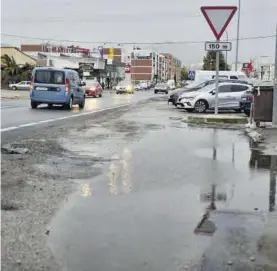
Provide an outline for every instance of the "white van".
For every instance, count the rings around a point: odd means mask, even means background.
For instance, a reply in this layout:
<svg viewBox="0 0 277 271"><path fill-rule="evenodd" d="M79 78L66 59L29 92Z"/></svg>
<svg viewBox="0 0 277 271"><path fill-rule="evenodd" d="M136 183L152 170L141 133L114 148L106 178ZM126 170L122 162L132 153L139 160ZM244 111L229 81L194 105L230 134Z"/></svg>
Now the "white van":
<svg viewBox="0 0 277 271"><path fill-rule="evenodd" d="M219 71L219 78L222 79L237 79L242 80L249 81L249 79L245 74L244 72L228 71ZM195 73L195 82L202 82L208 80L215 79L216 75L216 71L200 70L196 70Z"/></svg>
<svg viewBox="0 0 277 271"><path fill-rule="evenodd" d="M167 85L169 86L170 90L174 90L176 88L175 84L175 80L172 79L167 81Z"/></svg>

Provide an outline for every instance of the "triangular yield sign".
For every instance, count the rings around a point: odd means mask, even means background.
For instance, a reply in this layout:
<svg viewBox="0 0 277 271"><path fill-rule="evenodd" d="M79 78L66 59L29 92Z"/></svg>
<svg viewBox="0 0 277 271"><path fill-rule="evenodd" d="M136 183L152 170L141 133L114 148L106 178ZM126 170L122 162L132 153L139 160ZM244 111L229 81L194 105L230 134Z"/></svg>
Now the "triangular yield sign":
<svg viewBox="0 0 277 271"><path fill-rule="evenodd" d="M204 6L200 8L213 33L218 40L219 40L230 22L235 13L238 7L234 6Z"/></svg>

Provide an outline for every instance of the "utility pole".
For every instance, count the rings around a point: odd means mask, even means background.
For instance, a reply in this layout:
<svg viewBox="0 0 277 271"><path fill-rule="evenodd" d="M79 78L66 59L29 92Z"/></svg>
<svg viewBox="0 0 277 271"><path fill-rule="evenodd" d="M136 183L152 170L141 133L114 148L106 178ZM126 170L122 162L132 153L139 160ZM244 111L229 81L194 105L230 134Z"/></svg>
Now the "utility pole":
<svg viewBox="0 0 277 271"><path fill-rule="evenodd" d="M226 50L225 63L226 61L225 67L226 72L228 69L228 51ZM226 40L228 43L229 39L228 34L227 30L225 31L227 40Z"/></svg>
<svg viewBox="0 0 277 271"><path fill-rule="evenodd" d="M238 0L238 14L237 29L236 47L236 51L235 66L235 71L238 71L238 60L239 44L239 39L240 23L240 18L241 4L241 0Z"/></svg>
<svg viewBox="0 0 277 271"><path fill-rule="evenodd" d="M277 24L276 27L276 31L275 52L275 60L274 83L273 100L273 112L272 125L276 127L277 125Z"/></svg>
<svg viewBox="0 0 277 271"><path fill-rule="evenodd" d="M216 72L215 89L215 115L219 114L218 113L218 96L219 80L219 56L220 52L218 51L216 51ZM219 42L219 40L216 41Z"/></svg>

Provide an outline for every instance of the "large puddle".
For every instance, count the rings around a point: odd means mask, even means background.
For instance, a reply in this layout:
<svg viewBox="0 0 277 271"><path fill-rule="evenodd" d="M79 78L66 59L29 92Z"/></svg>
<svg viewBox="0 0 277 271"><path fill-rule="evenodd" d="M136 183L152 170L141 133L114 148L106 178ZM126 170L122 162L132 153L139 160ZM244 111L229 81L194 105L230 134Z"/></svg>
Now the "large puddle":
<svg viewBox="0 0 277 271"><path fill-rule="evenodd" d="M243 134L237 131L191 128L177 125L179 113L172 113L173 117L169 118L167 110L159 110L148 105L126 114L121 118L86 131L81 134L72 133L67 140L63 140L64 146L69 146L73 141L71 151L81 155L101 157L105 161L97 165L98 174L75 181L79 189L70 197L52 221L50 243L58 258L65 262L69 270L101 270L105 271L155 270L198 270L202 266L206 266L204 270L219 270L231 259L234 266L241 267L242 260L246 269L254 266L249 257L256 253L256 243L267 220L268 215L275 207L277 160L275 156L262 155L261 150L251 144ZM196 231L205 214L209 214L208 224ZM215 254L220 252L220 261L215 261Z"/></svg>

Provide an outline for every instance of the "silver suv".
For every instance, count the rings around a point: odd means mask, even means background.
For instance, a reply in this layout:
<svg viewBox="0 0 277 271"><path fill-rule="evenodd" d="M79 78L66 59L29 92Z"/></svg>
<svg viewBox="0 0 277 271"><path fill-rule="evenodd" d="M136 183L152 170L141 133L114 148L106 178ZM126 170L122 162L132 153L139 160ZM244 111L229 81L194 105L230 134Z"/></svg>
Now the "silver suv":
<svg viewBox="0 0 277 271"><path fill-rule="evenodd" d="M215 105L215 84L214 84L193 92L188 92L184 93L179 97L178 102L180 104L188 111L195 111L200 113L204 113L208 109L214 109ZM218 105L219 109L231 109L237 111L241 111L240 106L241 96L247 91L252 91L252 86L247 84L231 83L220 83L218 91Z"/></svg>

